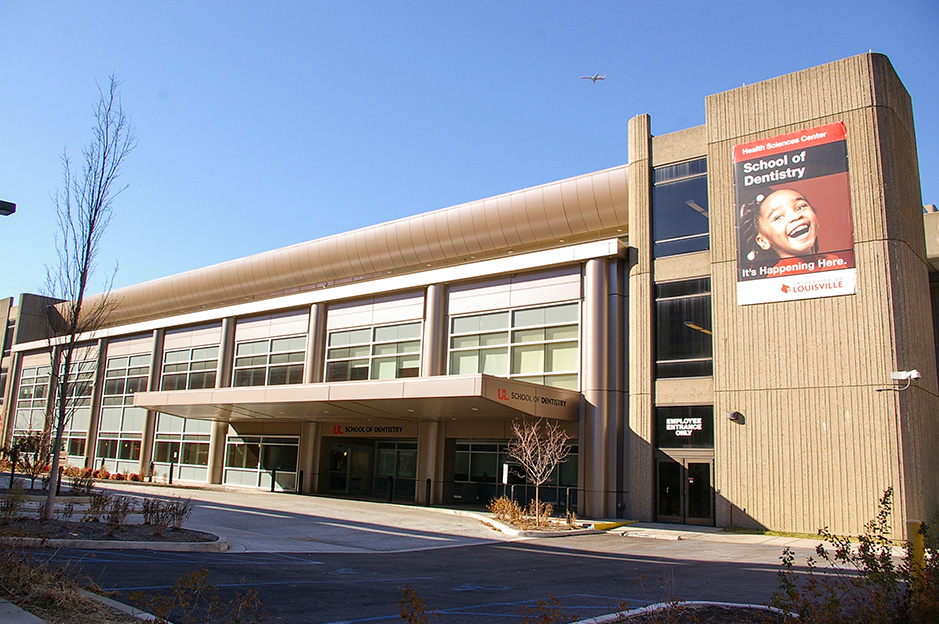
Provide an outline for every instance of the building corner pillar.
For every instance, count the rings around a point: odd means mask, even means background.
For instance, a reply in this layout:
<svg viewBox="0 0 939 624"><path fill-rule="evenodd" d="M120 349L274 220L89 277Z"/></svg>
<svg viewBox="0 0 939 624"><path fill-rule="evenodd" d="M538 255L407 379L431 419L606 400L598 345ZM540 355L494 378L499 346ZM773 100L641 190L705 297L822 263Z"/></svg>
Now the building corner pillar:
<svg viewBox="0 0 939 624"><path fill-rule="evenodd" d="M612 515L607 503L610 493L610 481L608 456L610 428L609 371L610 358L609 347L609 258L594 258L587 261L585 268L585 301L583 317L584 352L583 357L584 437L580 454L584 463L584 497L581 514L588 517L608 517Z"/></svg>

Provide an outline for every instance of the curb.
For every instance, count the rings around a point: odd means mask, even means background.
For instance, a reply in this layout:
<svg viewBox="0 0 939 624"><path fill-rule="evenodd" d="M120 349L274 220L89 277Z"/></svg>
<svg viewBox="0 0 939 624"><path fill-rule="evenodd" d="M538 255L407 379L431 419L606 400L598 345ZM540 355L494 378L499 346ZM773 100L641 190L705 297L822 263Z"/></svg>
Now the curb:
<svg viewBox="0 0 939 624"><path fill-rule="evenodd" d="M83 589L79 589L79 593L85 597L105 605L140 620L150 622L154 622L160 620L156 616L131 606ZM172 624L164 620L167 624Z"/></svg>
<svg viewBox="0 0 939 624"><path fill-rule="evenodd" d="M717 606L747 608L766 611L786 615L795 615L770 606L744 603L736 603L705 601L679 601L658 603L642 607L594 617L576 621L570 624L606 624L616 622L622 618L645 613L654 613L674 607L699 606Z"/></svg>
<svg viewBox="0 0 939 624"><path fill-rule="evenodd" d="M168 552L226 552L230 546L228 540L224 538L219 538L213 542L169 542L147 541L93 540L51 539L15 537L4 537L3 542L23 547L36 548L43 548L47 547L95 550L148 550Z"/></svg>
<svg viewBox="0 0 939 624"><path fill-rule="evenodd" d="M41 619L29 612L24 610L15 604L5 599L0 598L0 621L9 624L45 624Z"/></svg>
<svg viewBox="0 0 939 624"><path fill-rule="evenodd" d="M450 514L473 518L488 525L505 534L517 537L552 538L602 533L601 529L589 528L571 530L545 531L535 530L527 530L517 529L503 523L488 515L471 511L455 510L437 510Z"/></svg>
<svg viewBox="0 0 939 624"><path fill-rule="evenodd" d="M585 528L579 529L550 531L528 530L516 529L497 520L489 514L467 510L439 507L423 507L423 509L434 512L473 518L505 534L517 537L550 538L595 534L602 533L617 528L633 524L638 521L632 520L600 521L581 521Z"/></svg>
<svg viewBox="0 0 939 624"><path fill-rule="evenodd" d="M605 531L630 525L636 522L635 520L625 520L621 521L603 521L592 523L592 528L593 528L599 531Z"/></svg>

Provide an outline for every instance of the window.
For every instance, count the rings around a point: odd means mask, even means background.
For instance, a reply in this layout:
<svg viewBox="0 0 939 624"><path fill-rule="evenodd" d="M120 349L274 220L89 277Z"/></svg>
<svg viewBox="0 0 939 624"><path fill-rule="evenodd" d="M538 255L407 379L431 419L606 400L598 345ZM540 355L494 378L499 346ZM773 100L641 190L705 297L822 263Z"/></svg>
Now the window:
<svg viewBox="0 0 939 624"><path fill-rule="evenodd" d="M245 437L229 437L227 443L225 467L270 471L280 471L295 472L297 468L299 444L299 437Z"/></svg>
<svg viewBox="0 0 939 624"><path fill-rule="evenodd" d="M454 482L502 483L503 464L510 463L509 484L524 484L525 480L523 470L510 459L507 453L507 443L500 441L465 441L461 440L456 443ZM554 471L544 486L577 487L578 447L575 443L571 445L569 456Z"/></svg>
<svg viewBox="0 0 939 624"><path fill-rule="evenodd" d="M70 366L66 391L67 392L66 411L71 412L84 408L86 412L90 407L97 361L90 359L81 361L73 361ZM61 385L58 397L61 401Z"/></svg>
<svg viewBox="0 0 939 624"><path fill-rule="evenodd" d="M174 350L164 352L161 390L176 390L214 388L216 381L216 374L218 362L218 345Z"/></svg>
<svg viewBox="0 0 939 624"><path fill-rule="evenodd" d="M119 437L113 433L103 433L99 435L96 455L96 459L125 460L137 461L140 457L141 443L141 433L127 434L122 433Z"/></svg>
<svg viewBox="0 0 939 624"><path fill-rule="evenodd" d="M660 378L707 376L712 374L711 298L708 278L687 281L657 284L655 288L655 314L656 330L655 353L655 375Z"/></svg>
<svg viewBox="0 0 939 624"><path fill-rule="evenodd" d="M144 410L133 407L133 394L147 390L150 365L150 354L140 354L126 357L116 357L107 359L102 405L102 414L109 414L102 417L103 430L120 430L142 431Z"/></svg>
<svg viewBox="0 0 939 624"><path fill-rule="evenodd" d="M114 459L135 460L139 459L142 433L145 425L146 409L133 407L133 394L147 391L150 366L150 354L137 354L137 355L113 357L107 359L101 411L99 417L99 440L96 457L100 459Z"/></svg>
<svg viewBox="0 0 939 624"><path fill-rule="evenodd" d="M24 367L21 373L16 405L14 428L15 436L23 435L31 431L43 431L45 423L45 411L48 395L51 368L47 366Z"/></svg>
<svg viewBox="0 0 939 624"><path fill-rule="evenodd" d="M256 438L232 438L228 441L226 457L226 467L235 468L258 469L260 458L260 439Z"/></svg>
<svg viewBox="0 0 939 624"><path fill-rule="evenodd" d="M306 337L302 336L283 337L238 343L235 348L233 386L281 385L302 383L304 366Z"/></svg>
<svg viewBox="0 0 939 624"><path fill-rule="evenodd" d="M708 187L706 158L683 163L655 168L653 172L652 204L653 254L655 258L705 250L709 248Z"/></svg>
<svg viewBox="0 0 939 624"><path fill-rule="evenodd" d="M156 435L153 461L159 463L196 466L208 466L209 446L212 423L208 421L186 419L162 413L157 416Z"/></svg>
<svg viewBox="0 0 939 624"><path fill-rule="evenodd" d="M579 356L579 306L575 303L457 317L451 319L450 356L450 375L480 373L513 378L538 384L576 390L578 386Z"/></svg>
<svg viewBox="0 0 939 624"><path fill-rule="evenodd" d="M329 332L325 380L329 382L342 381L389 379L418 377L420 368L421 322Z"/></svg>
<svg viewBox="0 0 939 624"><path fill-rule="evenodd" d="M376 477L380 479L386 479L390 477L397 479L407 479L414 480L417 476L417 444L413 442L382 441L376 444Z"/></svg>
<svg viewBox="0 0 939 624"><path fill-rule="evenodd" d="M73 361L70 367L69 380L67 391L66 411L69 415L63 431L64 436L62 448L66 450L69 455L73 455L72 451L82 450L82 453L73 453L77 455L84 455L84 439L86 438L91 416L91 400L93 392L97 363L93 358L79 361Z"/></svg>

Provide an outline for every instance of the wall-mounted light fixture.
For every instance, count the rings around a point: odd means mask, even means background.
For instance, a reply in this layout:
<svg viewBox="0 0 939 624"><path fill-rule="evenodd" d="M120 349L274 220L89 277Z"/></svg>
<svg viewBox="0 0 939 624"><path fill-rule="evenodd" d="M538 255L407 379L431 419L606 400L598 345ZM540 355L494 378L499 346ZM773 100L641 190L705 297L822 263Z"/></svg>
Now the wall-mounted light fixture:
<svg viewBox="0 0 939 624"><path fill-rule="evenodd" d="M739 424L743 424L744 420L744 415L738 411L727 411L726 414L727 419L731 421Z"/></svg>
<svg viewBox="0 0 939 624"><path fill-rule="evenodd" d="M707 335L712 335L712 331L697 324L691 321L686 321L682 324L689 328L703 333Z"/></svg>
<svg viewBox="0 0 939 624"><path fill-rule="evenodd" d="M913 380L917 380L922 378L921 373L916 369L905 371L893 371L890 373L891 379L897 382L897 386L878 388L874 390L878 392L887 391L903 391L910 387ZM906 384L901 384L904 380Z"/></svg>

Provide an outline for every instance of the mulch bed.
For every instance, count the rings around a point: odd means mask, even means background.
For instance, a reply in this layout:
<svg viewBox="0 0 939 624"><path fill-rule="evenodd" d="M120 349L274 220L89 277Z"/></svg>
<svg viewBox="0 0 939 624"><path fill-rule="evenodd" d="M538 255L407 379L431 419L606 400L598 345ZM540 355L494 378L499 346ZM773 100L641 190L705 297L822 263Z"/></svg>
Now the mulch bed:
<svg viewBox="0 0 939 624"><path fill-rule="evenodd" d="M160 532L155 525L134 523L122 525L112 533L105 522L79 522L60 520L41 521L31 518L20 518L5 524L0 524L0 537L24 537L48 539L97 540L110 541L145 541L168 542L212 542L218 540L217 536L204 532L187 529L164 529Z"/></svg>

